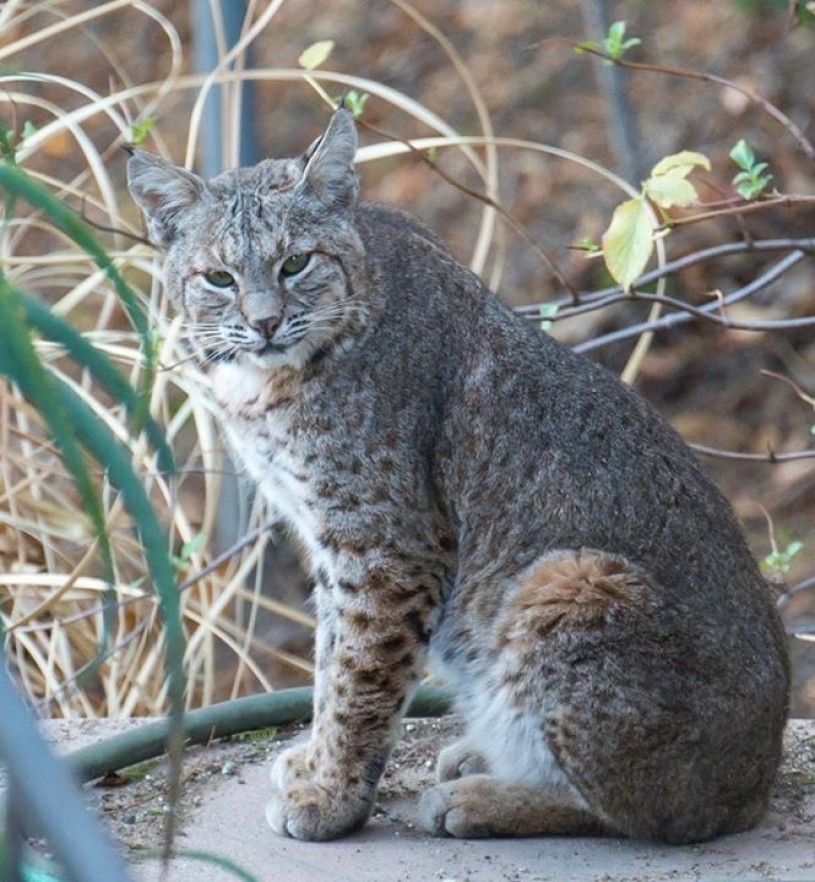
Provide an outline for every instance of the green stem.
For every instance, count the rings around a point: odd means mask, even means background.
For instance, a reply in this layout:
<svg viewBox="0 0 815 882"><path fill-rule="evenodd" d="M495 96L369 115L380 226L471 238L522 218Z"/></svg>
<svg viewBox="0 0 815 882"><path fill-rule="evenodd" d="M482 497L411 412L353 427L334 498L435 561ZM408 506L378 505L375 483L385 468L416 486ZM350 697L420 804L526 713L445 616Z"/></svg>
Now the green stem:
<svg viewBox="0 0 815 882"><path fill-rule="evenodd" d="M205 744L212 740L248 731L311 720L313 693L312 687L301 687L241 698L189 712L184 716L184 734L188 744ZM164 719L147 724L68 754L66 760L82 781L89 781L127 766L148 760L165 752L170 721ZM449 712L451 707L451 696L446 690L421 685L408 710L408 716L421 717L437 717Z"/></svg>

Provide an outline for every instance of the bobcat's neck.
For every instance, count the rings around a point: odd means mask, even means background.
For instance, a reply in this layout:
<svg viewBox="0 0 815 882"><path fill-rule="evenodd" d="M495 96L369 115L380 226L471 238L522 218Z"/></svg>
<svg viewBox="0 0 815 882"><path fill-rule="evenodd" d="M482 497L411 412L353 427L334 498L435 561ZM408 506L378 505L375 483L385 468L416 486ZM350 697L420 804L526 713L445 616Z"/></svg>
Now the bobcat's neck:
<svg viewBox="0 0 815 882"><path fill-rule="evenodd" d="M262 417L264 413L291 402L302 383L303 377L302 371L287 365L271 368L263 368L244 358L239 358L232 361L217 363L209 370L214 398L228 420L238 418L245 420Z"/></svg>

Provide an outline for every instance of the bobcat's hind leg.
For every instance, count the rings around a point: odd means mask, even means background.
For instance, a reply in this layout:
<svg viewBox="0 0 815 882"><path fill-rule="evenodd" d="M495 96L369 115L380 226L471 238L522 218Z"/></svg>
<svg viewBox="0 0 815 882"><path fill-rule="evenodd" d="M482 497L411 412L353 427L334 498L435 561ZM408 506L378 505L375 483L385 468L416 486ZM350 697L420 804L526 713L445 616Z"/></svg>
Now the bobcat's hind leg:
<svg viewBox="0 0 815 882"><path fill-rule="evenodd" d="M438 781L443 782L487 772L489 767L487 761L475 743L470 739L466 737L444 748L439 755L436 771Z"/></svg>
<svg viewBox="0 0 815 882"><path fill-rule="evenodd" d="M422 827L433 835L461 838L510 837L546 835L594 835L611 832L602 822L585 807L585 803L566 789L515 783L487 775L478 774L437 785L424 793L419 802L419 816Z"/></svg>

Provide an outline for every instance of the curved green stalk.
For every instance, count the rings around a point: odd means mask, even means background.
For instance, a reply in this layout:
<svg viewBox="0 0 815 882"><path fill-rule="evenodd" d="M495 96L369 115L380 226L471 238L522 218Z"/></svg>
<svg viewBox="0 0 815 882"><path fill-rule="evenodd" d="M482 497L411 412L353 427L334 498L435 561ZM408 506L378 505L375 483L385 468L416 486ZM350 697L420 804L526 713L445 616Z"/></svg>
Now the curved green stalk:
<svg viewBox="0 0 815 882"><path fill-rule="evenodd" d="M108 393L124 405L132 420L138 414L139 400L134 390L106 354L90 343L65 320L51 312L45 305L18 289L14 289L24 308L27 321L47 339L64 347L70 356L83 367L88 369L93 376ZM159 469L163 472L171 474L176 471L173 455L161 428L152 417L146 415L143 427L151 444L157 453Z"/></svg>
<svg viewBox="0 0 815 882"><path fill-rule="evenodd" d="M221 738L249 731L311 720L313 691L310 686L245 697L189 712L183 718L183 733L187 743L205 744L216 738ZM154 758L164 752L168 730L168 720L157 720L68 754L66 759L81 781L89 781L128 766ZM434 717L450 712L452 701L449 691L421 685L406 715L417 717Z"/></svg>
<svg viewBox="0 0 815 882"><path fill-rule="evenodd" d="M165 656L167 667L170 708L169 723L165 733L168 752L171 758L168 801L170 805L175 805L180 789L181 767L184 741L183 726L186 679L183 667L184 646L185 642L181 621L180 603L176 577L168 552L169 540L154 511L146 491L133 470L128 453L106 426L74 391L62 385L62 402L85 448L107 469L109 479L121 492L127 509L137 526L154 586L159 598L165 628ZM168 815L171 828L173 814ZM168 843L173 839L168 833Z"/></svg>
<svg viewBox="0 0 815 882"><path fill-rule="evenodd" d="M124 306L132 323L140 338L144 369L138 388L138 406L134 412L135 431L139 431L140 427L148 412L149 394L155 375L155 354L152 335L145 315L134 292L119 273L113 261L80 216L22 170L10 163L0 161L0 189L13 196L22 196L28 203L44 212L52 222L56 225L93 259L97 266L105 272Z"/></svg>
<svg viewBox="0 0 815 882"><path fill-rule="evenodd" d="M215 865L227 871L243 882L261 882L258 878L244 869L234 862L224 857L199 850L191 849L172 849L171 858L182 858ZM161 852L153 851L148 851L133 858L138 862L165 857Z"/></svg>
<svg viewBox="0 0 815 882"><path fill-rule="evenodd" d="M112 555L106 531L104 513L99 496L91 480L70 418L60 391L65 387L44 367L35 350L26 318L26 311L18 292L9 285L4 275L0 272L0 312L4 318L0 322L0 374L4 374L19 387L25 397L29 399L41 415L59 448L62 458L78 489L83 504L98 537L105 581L114 583Z"/></svg>

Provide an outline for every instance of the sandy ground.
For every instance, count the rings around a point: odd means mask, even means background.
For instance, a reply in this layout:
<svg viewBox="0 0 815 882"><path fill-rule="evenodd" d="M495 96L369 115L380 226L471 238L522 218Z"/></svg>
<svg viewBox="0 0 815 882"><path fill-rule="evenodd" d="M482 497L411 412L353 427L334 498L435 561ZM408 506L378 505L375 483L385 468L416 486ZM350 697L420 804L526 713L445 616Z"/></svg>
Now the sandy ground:
<svg viewBox="0 0 815 882"><path fill-rule="evenodd" d="M264 820L269 760L302 732L296 727L258 733L188 751L178 848L210 852L228 858L263 882L282 879L288 882L414 882L534 882L590 880L597 882L639 882L704 879L815 880L815 721L792 721L787 735L787 756L768 817L756 830L698 846L678 848L623 840L574 838L462 841L431 838L416 828L416 796L431 781L439 747L454 737L459 725L453 717L440 720L412 720L405 723L402 738L382 781L375 815L362 831L340 842L312 844L279 838L268 829ZM140 882L151 882L162 877L156 860L137 861L142 851L160 846L163 826L163 764L147 763L88 788L88 798L133 860L133 877ZM61 753L123 730L131 721L50 721L42 724L45 733ZM181 857L172 863L168 882L219 882L237 878L219 866Z"/></svg>

